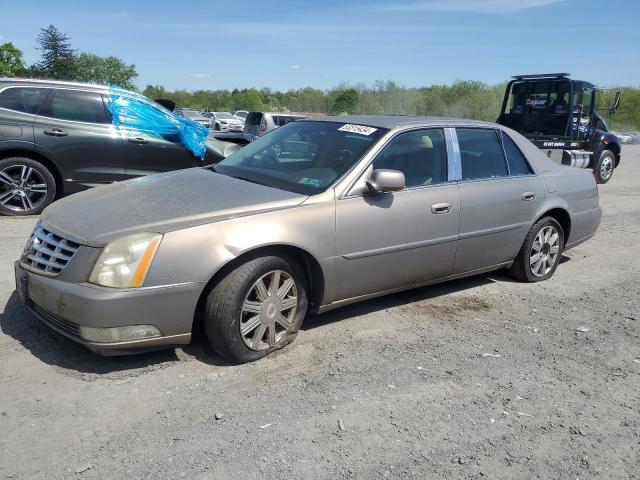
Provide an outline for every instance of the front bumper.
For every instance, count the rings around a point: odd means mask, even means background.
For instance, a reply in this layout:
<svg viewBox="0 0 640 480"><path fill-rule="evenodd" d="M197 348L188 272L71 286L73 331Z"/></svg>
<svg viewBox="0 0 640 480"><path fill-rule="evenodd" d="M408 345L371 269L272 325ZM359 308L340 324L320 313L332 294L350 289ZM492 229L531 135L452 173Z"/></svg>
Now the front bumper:
<svg viewBox="0 0 640 480"><path fill-rule="evenodd" d="M134 289L113 289L85 283L71 283L31 273L25 270L16 261L15 265L16 289L26 308L45 324L65 336L102 355L122 355L190 343L191 332L196 306L200 295L205 285L201 283L193 283ZM107 328L141 324L152 325L159 329L163 336L145 339L108 343L99 343L87 341L80 336L80 326L99 328Z"/></svg>

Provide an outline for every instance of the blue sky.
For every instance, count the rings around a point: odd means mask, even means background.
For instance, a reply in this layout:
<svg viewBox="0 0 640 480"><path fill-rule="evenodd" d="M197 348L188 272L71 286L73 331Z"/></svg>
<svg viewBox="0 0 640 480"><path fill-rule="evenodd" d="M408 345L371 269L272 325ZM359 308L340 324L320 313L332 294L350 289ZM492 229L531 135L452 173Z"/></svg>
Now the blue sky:
<svg viewBox="0 0 640 480"><path fill-rule="evenodd" d="M102 55L114 55L138 67L137 85L160 84L168 88L203 89L258 87L285 89L309 86L325 89L343 82L370 84L378 79L393 80L410 87L453 82L457 79L473 79L495 84L513 74L563 71L604 86L621 85L640 86L640 0L409 0L314 0L298 1L236 0L180 1L152 0L95 2L59 0L52 2L21 1L3 4L0 22L0 42L10 41L23 50L28 63L38 60L35 38L40 28L52 23L71 38L74 48Z"/></svg>

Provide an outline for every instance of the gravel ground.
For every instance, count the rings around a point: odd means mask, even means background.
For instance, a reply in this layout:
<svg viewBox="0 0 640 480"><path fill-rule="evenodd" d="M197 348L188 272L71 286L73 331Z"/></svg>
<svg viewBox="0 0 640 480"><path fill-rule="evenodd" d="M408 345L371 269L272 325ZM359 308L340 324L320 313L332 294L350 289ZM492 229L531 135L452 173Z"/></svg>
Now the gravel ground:
<svg viewBox="0 0 640 480"><path fill-rule="evenodd" d="M377 299L307 320L296 341L288 348L254 364L232 367L210 352L201 338L186 348L131 357L101 358L42 326L19 306L14 287L12 265L36 219L0 219L0 478L57 479L145 478L152 479L407 478L584 479L640 478L640 175L640 145L624 148L622 164L609 184L599 187L605 217L596 238L567 253L552 280L536 284L518 284L499 272Z"/></svg>

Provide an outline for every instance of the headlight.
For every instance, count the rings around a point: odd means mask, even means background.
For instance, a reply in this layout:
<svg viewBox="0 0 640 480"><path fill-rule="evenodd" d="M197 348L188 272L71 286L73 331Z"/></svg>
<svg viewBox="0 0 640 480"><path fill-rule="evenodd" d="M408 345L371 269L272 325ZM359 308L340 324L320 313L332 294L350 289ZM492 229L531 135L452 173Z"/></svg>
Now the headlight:
<svg viewBox="0 0 640 480"><path fill-rule="evenodd" d="M162 236L154 233L140 233L123 237L108 244L101 254L93 268L89 280L92 283L108 287L121 288L136 288L142 286L156 251L160 243Z"/></svg>
<svg viewBox="0 0 640 480"><path fill-rule="evenodd" d="M80 326L79 328L81 337L89 342L100 343L107 343L146 339L149 338L154 338L162 336L160 330L156 327L152 325L134 325L108 328L99 328Z"/></svg>

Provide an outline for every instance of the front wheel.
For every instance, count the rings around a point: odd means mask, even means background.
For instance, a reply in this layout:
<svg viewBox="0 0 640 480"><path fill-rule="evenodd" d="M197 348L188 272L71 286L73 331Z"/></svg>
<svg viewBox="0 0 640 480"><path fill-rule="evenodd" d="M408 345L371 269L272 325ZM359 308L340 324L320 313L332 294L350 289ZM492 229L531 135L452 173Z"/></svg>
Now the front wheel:
<svg viewBox="0 0 640 480"><path fill-rule="evenodd" d="M0 160L0 214L14 216L35 215L41 213L43 209L55 199L56 193L56 184L53 175L43 164L29 158L13 157Z"/></svg>
<svg viewBox="0 0 640 480"><path fill-rule="evenodd" d="M604 150L594 168L594 173L596 177L597 183L604 184L608 182L612 177L615 166L615 156L613 152L609 150Z"/></svg>
<svg viewBox="0 0 640 480"><path fill-rule="evenodd" d="M564 233L559 223L553 217L544 217L533 225L526 238L509 272L515 278L524 282L536 282L546 280L553 275L559 263L564 246Z"/></svg>
<svg viewBox="0 0 640 480"><path fill-rule="evenodd" d="M237 363L244 363L257 360L274 351L282 348L294 340L307 311L307 283L303 272L296 262L284 257L267 256L256 258L241 265L232 271L215 286L208 295L204 322L206 335L213 349L225 357Z"/></svg>

